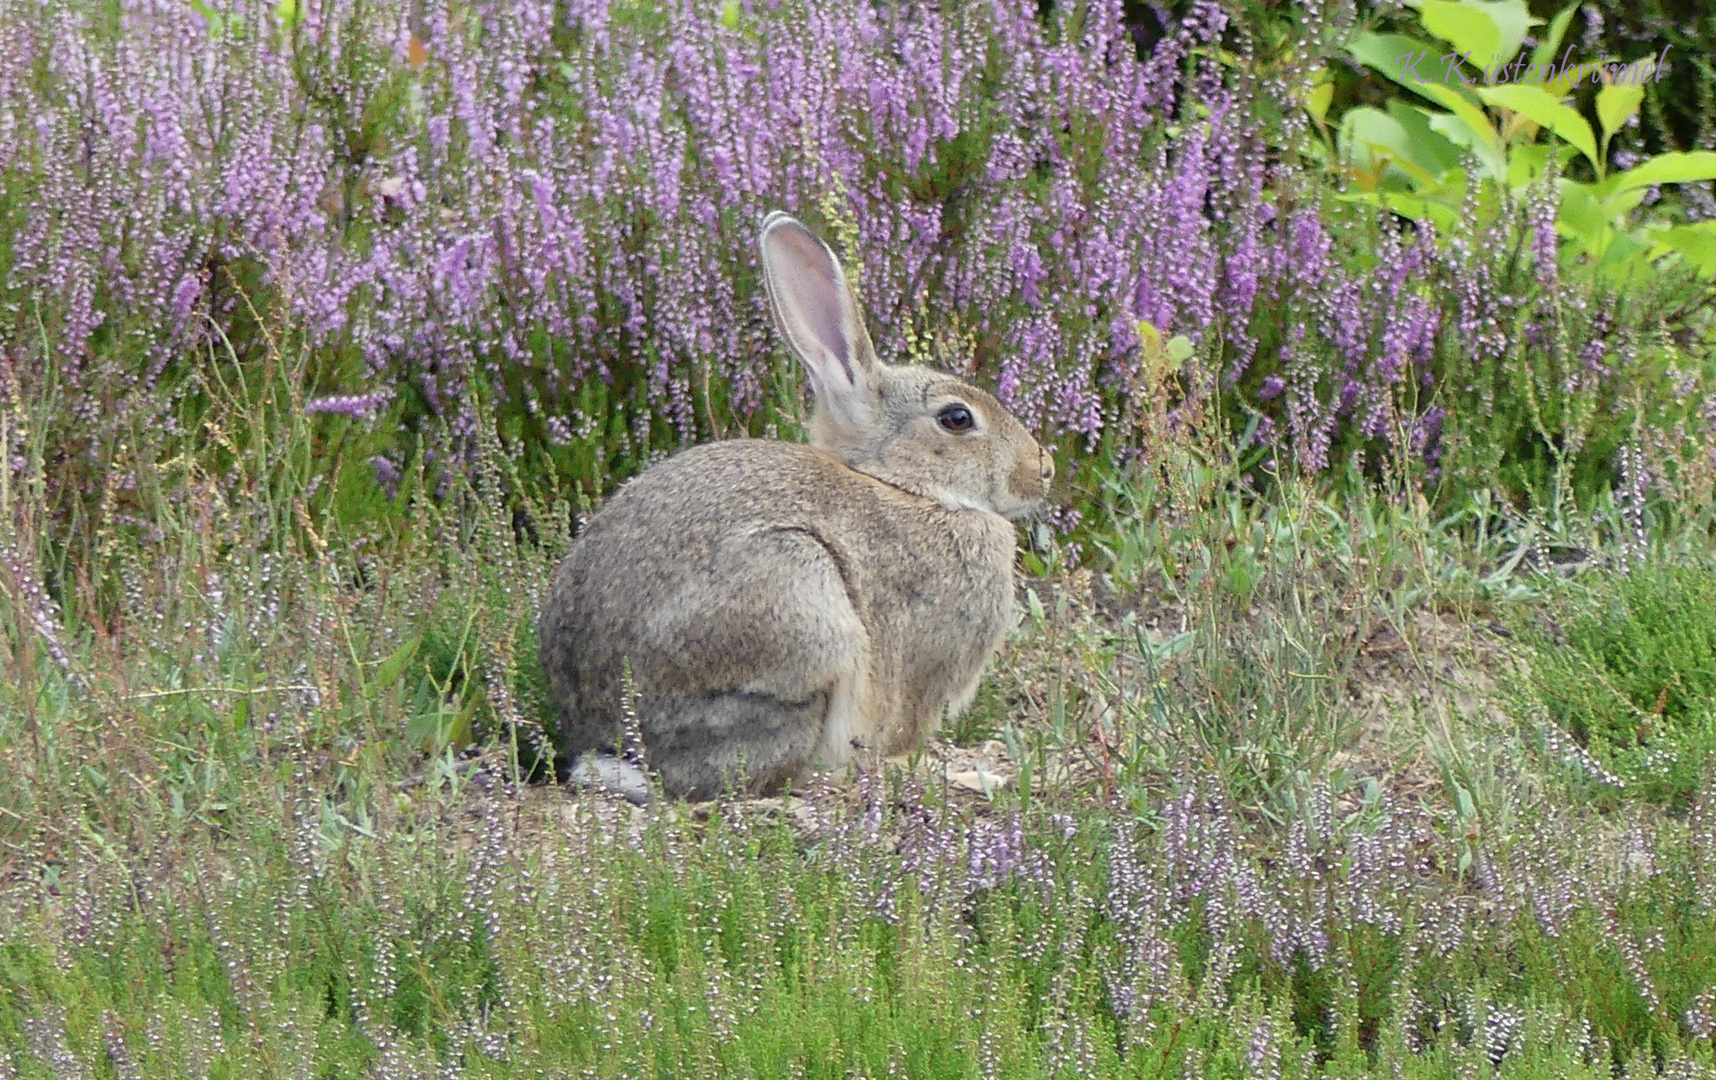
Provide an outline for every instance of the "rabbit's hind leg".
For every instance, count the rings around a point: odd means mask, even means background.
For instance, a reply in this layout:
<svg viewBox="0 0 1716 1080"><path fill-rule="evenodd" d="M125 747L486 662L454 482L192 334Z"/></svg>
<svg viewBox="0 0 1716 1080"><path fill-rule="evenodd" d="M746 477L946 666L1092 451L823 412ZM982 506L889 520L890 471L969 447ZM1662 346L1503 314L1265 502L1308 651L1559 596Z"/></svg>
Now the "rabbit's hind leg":
<svg viewBox="0 0 1716 1080"><path fill-rule="evenodd" d="M816 765L843 766L867 737L866 690L869 641L832 553L820 539L801 529L776 527L746 535L720 547L706 570L694 576L680 600L662 606L649 621L656 654L673 655L671 672L648 702L644 726L650 764L658 770L668 794L709 797L740 778L762 791L805 779Z"/></svg>
<svg viewBox="0 0 1716 1080"><path fill-rule="evenodd" d="M692 698L667 698L659 706L695 723L682 726L650 750L667 793L693 799L714 798L730 785L759 793L773 791L810 773L821 724L827 710L828 693L821 691L801 701L787 701L765 695L733 692Z"/></svg>

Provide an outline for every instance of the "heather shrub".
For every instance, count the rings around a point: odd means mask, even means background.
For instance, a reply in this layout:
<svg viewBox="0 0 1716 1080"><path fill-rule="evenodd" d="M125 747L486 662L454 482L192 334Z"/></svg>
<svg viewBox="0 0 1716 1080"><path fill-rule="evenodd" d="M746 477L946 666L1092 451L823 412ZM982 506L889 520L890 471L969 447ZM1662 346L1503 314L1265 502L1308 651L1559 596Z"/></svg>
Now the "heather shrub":
<svg viewBox="0 0 1716 1080"><path fill-rule="evenodd" d="M1340 205L1324 195L1298 107L1313 69L1353 33L1352 12L1314 6L1292 40L1262 40L1214 4L1197 4L1141 58L1118 5L958 5L946 9L825 7L797 2L652 10L594 5L140 5L109 12L14 3L6 8L0 166L10 216L0 300L18 380L63 449L46 464L63 514L94 514L102 475L171 451L158 440L194 424L207 383L197 359L229 352L240 366L263 361L273 312L296 328L323 480L308 501L368 521L395 511L357 491L367 468L385 491L400 474L471 468L479 396L491 400L501 447L524 481L598 497L616 479L692 439L795 429L798 379L768 332L751 249L759 215L778 205L800 210L844 249L884 355L935 361L987 383L1044 437L1121 462L1155 450L1138 417L1162 380L1152 378L1151 336L1184 337L1170 407L1211 417L1225 440L1277 448L1276 460L1315 476L1414 474L1448 497L1488 485L1523 499L1593 496L1613 469L1613 450L1670 430L1694 458L1710 447L1707 288L1622 295L1599 282L1557 278L1557 239L1520 207L1470 205L1452 232L1403 227L1387 211Z"/></svg>
<svg viewBox="0 0 1716 1080"><path fill-rule="evenodd" d="M1552 627L1531 635L1535 648L1529 660L1531 697L1552 722L1572 736L1612 779L1631 793L1684 808L1700 789L1716 748L1716 587L1716 573L1707 565L1652 564L1605 579L1578 597Z"/></svg>
<svg viewBox="0 0 1716 1080"><path fill-rule="evenodd" d="M1311 109L1325 135L1321 150L1352 185L1346 197L1453 233L1452 249L1495 244L1491 256L1468 263L1461 277L1495 281L1500 296L1491 319L1461 304L1461 355L1433 381L1451 418L1452 474L1500 479L1503 490L1533 492L1556 509L1570 495L1586 505L1616 474L1618 456L1642 445L1660 450L1670 432L1708 423L1710 319L1711 225L1677 223L1696 209L1701 182L1716 177L1716 153L1667 153L1644 161L1610 154L1611 141L1634 121L1644 95L1635 77L1595 71L1594 59L1562 47L1576 4L1542 26L1533 25L1523 0L1492 4L1474 1L1422 5L1411 34L1360 32L1347 47L1353 59L1389 79L1394 91L1383 109L1361 104L1340 113L1337 140L1323 124L1335 86L1325 82ZM1652 452L1652 473L1675 490L1703 492L1709 470L1704 462ZM1562 100L1579 87L1594 122ZM1666 190L1684 193L1686 204L1659 201ZM1628 377L1610 381L1619 357Z"/></svg>
<svg viewBox="0 0 1716 1080"><path fill-rule="evenodd" d="M1610 1075L1660 1057L1693 1076L1710 1062L1716 818L1706 791L1687 815L1610 821L1573 803L1541 802L1516 775L1511 813L1485 807L1464 821L1327 767L1325 746L1270 742L1343 693L1326 661L1353 646L1341 619L1406 560L1316 501L1249 522L1249 502L1148 527L1177 531L1142 542L1120 498L1113 539L1147 562L1209 565L1199 634L1226 630L1133 679L1163 725L1151 750L1178 763L1144 790L1042 783L992 802L959 804L937 785L860 780L854 789L814 788L801 803L665 806L640 814L594 798L516 786L528 690L509 668L562 536L532 541L511 515L505 456L481 454L439 500L418 500L409 530L354 543L331 512L290 514L303 544L267 532L266 460L295 460L311 426L300 411L277 424L280 446L234 458L239 490L260 493L236 510L216 483L143 490L145 518L107 542L121 573L120 608L99 628L74 590L61 609L10 554L0 577L0 1066L19 1076L261 1071L282 1061L322 1074L525 1075L536 1071L690 1075ZM494 724L474 758L402 737L414 710L488 710ZM9 544L48 545L16 525L41 520L42 485L11 493ZM1270 627L1271 641L1248 644L1246 607L1305 606ZM1031 740L1054 719L1031 704L1008 707L1004 722ZM1297 546L1328 545L1349 574L1330 583ZM220 398L222 429L237 429L244 399ZM1048 664L1014 686L1078 677ZM1168 661L1197 662L1158 686Z"/></svg>
<svg viewBox="0 0 1716 1080"><path fill-rule="evenodd" d="M1551 815L1486 855L1465 883L1451 870L1455 847L1420 814L1386 805L1362 828L1323 790L1310 792L1305 815L1277 834L1234 812L1211 777L1192 781L1163 801L1158 821L1085 822L1054 812L965 815L922 788L865 785L854 802L814 791L796 825L746 804L724 804L702 822L655 811L640 820L588 799L547 807L486 776L464 790L424 789L407 809L347 822L270 779L281 805L251 822L240 846L198 828L173 827L183 866L73 838L52 879L9 881L0 926L0 1060L16 1076L84 1074L112 1063L118 1076L157 1076L297 1062L313 1073L528 1075L539 1069L692 1075L1134 1076L1143 1073L1218 1075L1607 1076L1655 1056L1694 1076L1710 1066L1707 959L1715 945L1707 871L1671 873L1709 840L1709 822L1631 831L1616 851Z"/></svg>

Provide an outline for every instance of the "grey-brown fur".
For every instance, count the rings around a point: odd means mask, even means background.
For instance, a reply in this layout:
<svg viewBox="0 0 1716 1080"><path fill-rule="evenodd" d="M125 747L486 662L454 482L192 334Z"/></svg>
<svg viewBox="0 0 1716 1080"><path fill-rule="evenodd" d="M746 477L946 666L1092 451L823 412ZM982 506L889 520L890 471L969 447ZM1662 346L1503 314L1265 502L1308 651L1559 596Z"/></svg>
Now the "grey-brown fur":
<svg viewBox="0 0 1716 1080"><path fill-rule="evenodd" d="M630 660L645 751L670 796L709 796L731 779L771 788L863 755L895 753L913 746L948 711L964 708L1010 623L1016 518L1039 504L1053 466L1027 432L990 395L939 372L877 361L837 261L801 224L777 213L764 224L759 244L776 324L813 379L817 400L809 445L740 439L692 448L651 469L615 494L589 524L558 571L540 621L541 656L559 712L564 748L575 754L619 745L622 663ZM960 410L970 413L971 430L955 432Z"/></svg>

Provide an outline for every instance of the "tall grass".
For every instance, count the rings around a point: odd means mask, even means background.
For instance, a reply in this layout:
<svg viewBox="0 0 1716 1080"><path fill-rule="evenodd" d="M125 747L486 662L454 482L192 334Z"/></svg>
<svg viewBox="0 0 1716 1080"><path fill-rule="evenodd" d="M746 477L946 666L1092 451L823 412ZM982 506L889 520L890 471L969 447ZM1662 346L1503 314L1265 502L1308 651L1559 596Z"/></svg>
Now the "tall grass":
<svg viewBox="0 0 1716 1080"><path fill-rule="evenodd" d="M1350 753L1365 722L1349 698L1381 629L1433 650L1413 620L1428 610L1471 622L1558 594L1511 556L1536 544L1525 521L1475 530L1473 513L1437 520L1421 499L1336 499L1296 483L1264 501L1214 474L1115 473L1084 571L1061 568L1050 544L1024 629L989 691L990 721L1022 766L1019 787L986 804L911 776L872 776L786 801L628 807L525 783L544 712L528 638L534 607L566 536L531 531L566 508L517 513L519 482L495 440L435 498L416 469L399 477L395 532L348 536L333 511L308 509L317 434L297 404L305 376L283 331L274 363L258 373L205 353L210 406L180 433L138 431L170 466L112 501L128 528L93 528L86 554L70 554L37 524L52 519L44 484L9 491L6 563L0 797L0 1067L12 1075L639 1075L1452 1075L1589 1076L1712 1069L1710 960L1716 952L1716 792L1706 783L1679 814L1626 800L1594 814L1580 800L1589 782L1546 749L1532 717L1491 727L1453 711L1449 737L1425 784ZM16 408L6 418L26 458L49 452ZM64 565L71 588L52 590L27 572ZM1595 542L1620 551L1632 534L1614 527Z"/></svg>

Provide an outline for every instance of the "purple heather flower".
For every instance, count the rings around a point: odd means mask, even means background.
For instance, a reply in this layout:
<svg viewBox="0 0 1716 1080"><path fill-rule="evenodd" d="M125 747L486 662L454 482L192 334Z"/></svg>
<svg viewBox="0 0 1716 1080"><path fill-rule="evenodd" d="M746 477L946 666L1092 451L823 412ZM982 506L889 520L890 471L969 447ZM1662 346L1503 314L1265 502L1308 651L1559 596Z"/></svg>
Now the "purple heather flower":
<svg viewBox="0 0 1716 1080"><path fill-rule="evenodd" d="M629 411L630 439L650 451L706 431L704 385L718 427L756 430L777 382L780 352L755 280L754 227L774 207L806 214L844 243L879 352L893 360L926 338L1044 434L1084 436L1125 429L1142 363L1137 323L1192 340L1215 381L1258 386L1254 402L1303 469L1323 469L1349 435L1395 438L1393 410L1413 411L1444 370L1476 371L1505 354L1515 309L1502 299L1507 254L1479 228L1474 204L1453 236L1381 226L1366 267L1259 117L1254 86L1202 54L1233 43L1223 5L1201 0L1139 61L1118 0L1091 4L1048 29L1029 0L949 7L747 3L740 10L768 32L726 26L719 6L669 5L650 20L615 20L605 2L451 5L385 0L360 12L306 3L297 33L281 35L273 12L222 12L246 32L214 35L193 8L172 2L123 5L115 34L73 8L13 5L0 51L0 171L28 174L0 293L42 305L72 394L104 402L106 373L82 370L98 334L138 341L136 370L118 374L131 414L173 421L154 383L175 359L244 324L235 278L259 310L284 312L307 349L358 358L369 393L311 400L306 409L374 419L406 383L457 432L470 430L469 379L521 372L542 416L570 416L593 381ZM1545 288L1554 285L1554 184L1527 196L1532 260ZM1605 331L1588 337L1578 380L1608 382L1627 373L1632 357ZM386 141L353 137L406 86ZM1548 347L1541 314L1527 311L1526 347ZM547 420L548 439L567 443L583 436Z"/></svg>
<svg viewBox="0 0 1716 1080"><path fill-rule="evenodd" d="M332 413L360 420L369 420L379 413L389 402L391 395L385 392L376 392L368 394L325 397L307 400L304 406L305 414Z"/></svg>

